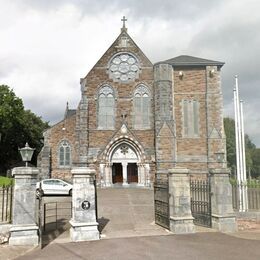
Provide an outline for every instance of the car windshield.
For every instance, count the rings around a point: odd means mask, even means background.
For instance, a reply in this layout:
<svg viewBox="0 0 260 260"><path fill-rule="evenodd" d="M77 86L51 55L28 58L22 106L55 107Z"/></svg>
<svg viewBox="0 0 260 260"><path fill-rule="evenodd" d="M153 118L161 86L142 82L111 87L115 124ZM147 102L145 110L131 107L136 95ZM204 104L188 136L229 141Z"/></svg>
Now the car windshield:
<svg viewBox="0 0 260 260"><path fill-rule="evenodd" d="M48 180L43 180L43 184L52 185L59 185L68 184L72 185L72 182L66 180L66 181L61 180L57 179L46 179Z"/></svg>

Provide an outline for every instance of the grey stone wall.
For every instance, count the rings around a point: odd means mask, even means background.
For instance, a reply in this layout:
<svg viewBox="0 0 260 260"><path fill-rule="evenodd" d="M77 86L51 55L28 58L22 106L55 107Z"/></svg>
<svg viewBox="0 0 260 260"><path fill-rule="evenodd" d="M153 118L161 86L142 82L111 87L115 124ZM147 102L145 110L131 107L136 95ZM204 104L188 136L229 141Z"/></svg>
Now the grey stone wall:
<svg viewBox="0 0 260 260"><path fill-rule="evenodd" d="M156 137L155 140L156 156L157 174L162 173L167 174L169 168L171 168L174 166L175 156L175 142L176 144L175 135L174 123L173 106L174 108L173 99L173 69L171 65L159 63L154 66L154 89L155 111L155 133Z"/></svg>
<svg viewBox="0 0 260 260"><path fill-rule="evenodd" d="M206 104L207 112L206 116L207 124L208 146L208 158L209 168L226 168L226 143L223 120L223 98L221 86L221 73L220 69L216 66L206 66L206 80L207 84L206 91Z"/></svg>
<svg viewBox="0 0 260 260"><path fill-rule="evenodd" d="M73 183L72 206L72 218L70 222L71 226L70 233L71 240L76 242L77 241L98 240L99 236L98 225L96 217L96 212L95 189L94 183L95 175L95 170L87 167L78 167L80 168L75 168L71 171L73 178Z"/></svg>
<svg viewBox="0 0 260 260"><path fill-rule="evenodd" d="M229 175L230 171L226 168L221 168L217 169L213 169L210 171L211 177L210 177L212 197L211 196L212 218L212 227L217 229L223 232L233 232L237 231L237 227L236 218L233 210L232 201L232 188L229 179Z"/></svg>
<svg viewBox="0 0 260 260"><path fill-rule="evenodd" d="M193 218L191 214L191 210L190 183L189 173L188 169L182 168L175 168L169 170L169 193L170 199L169 197L170 220L170 230L176 234L191 233L195 233L195 228L193 222Z"/></svg>
<svg viewBox="0 0 260 260"><path fill-rule="evenodd" d="M12 212L13 220L11 230L10 228L11 236L8 243L11 245L38 245L38 227L36 224L36 188L37 176L39 172L37 168L25 167L18 167L13 169L12 174L15 178L14 194L13 201L13 207Z"/></svg>

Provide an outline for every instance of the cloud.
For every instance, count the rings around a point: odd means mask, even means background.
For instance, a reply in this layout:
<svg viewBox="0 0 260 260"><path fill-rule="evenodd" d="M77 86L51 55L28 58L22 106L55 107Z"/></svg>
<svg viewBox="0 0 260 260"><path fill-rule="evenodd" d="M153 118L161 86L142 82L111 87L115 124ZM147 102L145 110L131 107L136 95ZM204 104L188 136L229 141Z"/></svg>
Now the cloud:
<svg viewBox="0 0 260 260"><path fill-rule="evenodd" d="M64 112L66 101L69 101L71 107L77 107L80 97L79 79L85 76L92 67L116 38L120 31L121 23L120 19L123 15L127 15L127 24L129 33L152 62L163 60L182 54L192 55L227 62L222 70L222 81L225 111L226 115L232 115L232 98L235 74L239 74L240 93L245 102L245 113L246 131L256 144L260 146L260 134L257 129L260 117L257 113L260 96L259 92L260 80L258 70L260 66L260 36L259 32L260 17L258 13L260 6L259 0L231 0L227 1L187 0L182 1L170 0L159 1L155 0L133 0L125 1L113 0L109 1L101 0L97 1L81 0L16 0L8 1L0 0L0 28L1 32L0 49L0 84L7 84L14 88L16 94L24 100L25 106L52 123L61 119Z"/></svg>
<svg viewBox="0 0 260 260"><path fill-rule="evenodd" d="M54 0L56 1L48 0L12 0L18 5L26 9L31 8L39 11L44 12L61 8L67 5L72 5L78 8L79 11L85 15L93 15L102 12L104 16L108 15L109 11L114 11L119 12L119 10L126 10L129 15L139 20L147 19L157 17L168 20L192 20L196 17L200 17L207 14L225 1L223 0L212 2L205 0L192 0L194 1L186 0L181 1L175 0L166 0L162 1L156 0L144 0L140 1L134 0L123 1L119 0L109 0L111 1L103 0L96 1L90 0Z"/></svg>

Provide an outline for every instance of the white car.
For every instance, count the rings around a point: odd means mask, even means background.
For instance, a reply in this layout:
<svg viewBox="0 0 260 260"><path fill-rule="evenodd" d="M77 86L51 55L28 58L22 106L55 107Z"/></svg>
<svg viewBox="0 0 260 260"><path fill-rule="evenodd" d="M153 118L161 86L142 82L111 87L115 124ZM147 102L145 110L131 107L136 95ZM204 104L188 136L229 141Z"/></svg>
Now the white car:
<svg viewBox="0 0 260 260"><path fill-rule="evenodd" d="M65 181L58 179L45 179L36 183L36 195L39 196L50 194L66 194L71 196L72 195L72 191L73 185Z"/></svg>

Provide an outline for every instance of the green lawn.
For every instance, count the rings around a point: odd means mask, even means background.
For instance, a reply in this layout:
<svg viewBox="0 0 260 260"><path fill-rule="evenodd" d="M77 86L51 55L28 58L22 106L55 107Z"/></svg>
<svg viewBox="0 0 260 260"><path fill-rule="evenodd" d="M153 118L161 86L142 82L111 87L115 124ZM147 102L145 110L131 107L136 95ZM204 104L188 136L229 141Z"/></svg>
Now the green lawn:
<svg viewBox="0 0 260 260"><path fill-rule="evenodd" d="M247 180L246 185L247 183L247 187L254 188L260 188L260 181L255 179L251 179L253 180ZM237 185L237 180L234 178L230 178L230 183L233 185Z"/></svg>
<svg viewBox="0 0 260 260"><path fill-rule="evenodd" d="M4 186L11 185L13 184L14 180L11 178L0 176L0 187Z"/></svg>

